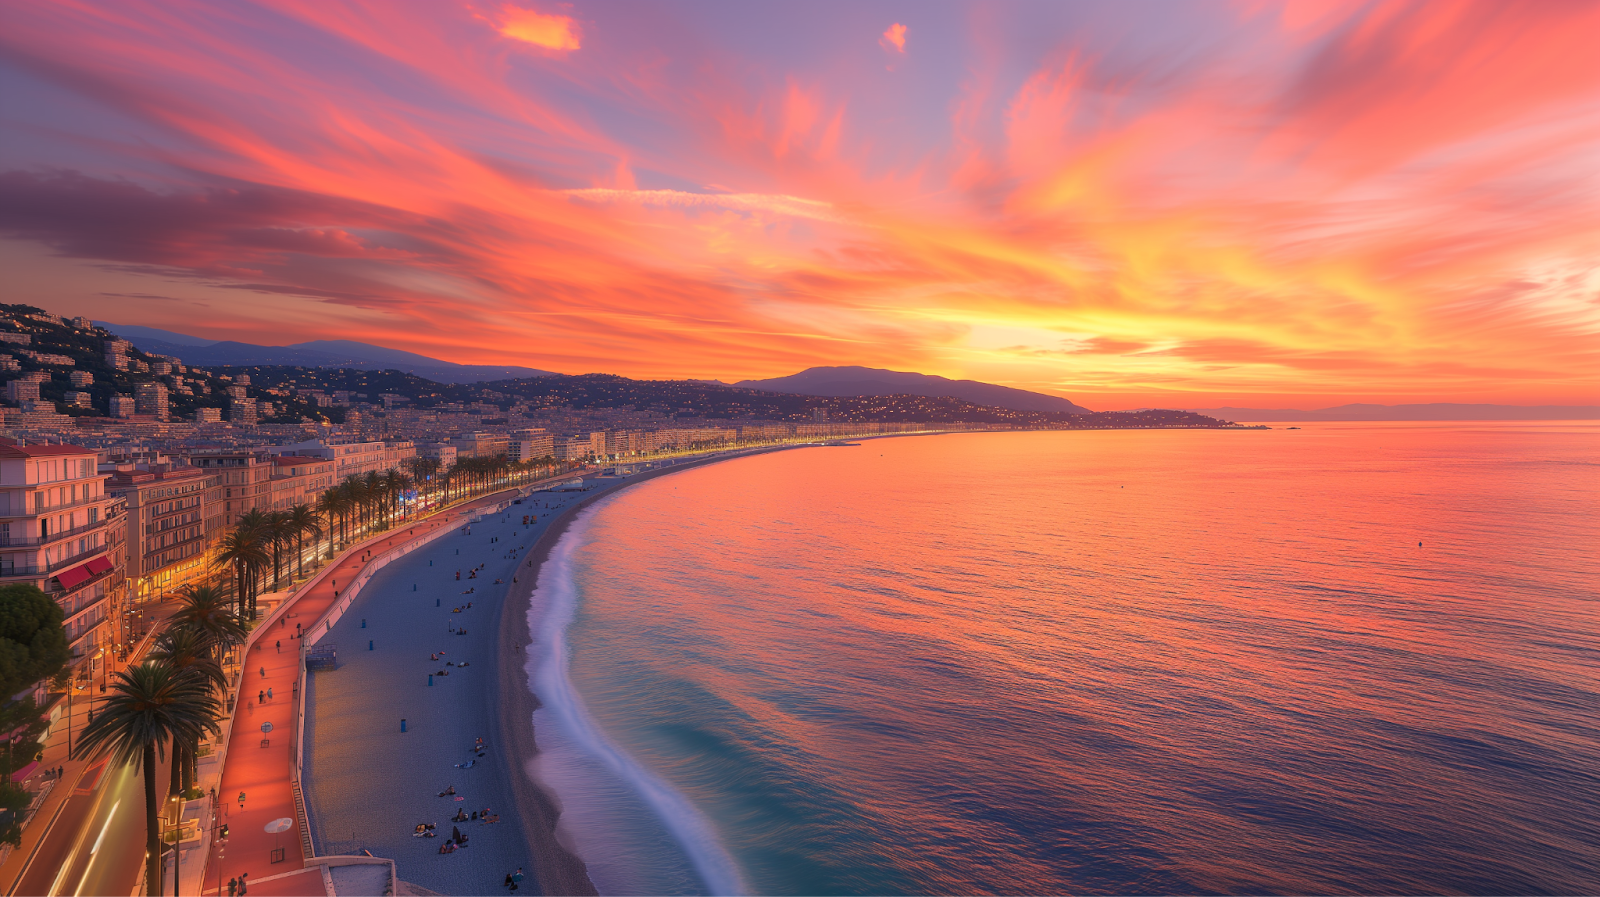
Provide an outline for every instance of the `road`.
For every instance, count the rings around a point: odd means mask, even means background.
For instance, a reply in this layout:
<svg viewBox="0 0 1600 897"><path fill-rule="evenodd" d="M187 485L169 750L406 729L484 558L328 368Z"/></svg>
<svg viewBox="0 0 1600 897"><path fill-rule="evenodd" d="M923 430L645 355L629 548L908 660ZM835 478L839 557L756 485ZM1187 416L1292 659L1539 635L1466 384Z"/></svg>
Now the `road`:
<svg viewBox="0 0 1600 897"><path fill-rule="evenodd" d="M102 760L87 768L40 843L39 848L11 893L18 895L72 895L130 894L138 887L145 841L143 773L135 773L130 765L118 765ZM169 763L158 763L158 785L164 786L170 773Z"/></svg>

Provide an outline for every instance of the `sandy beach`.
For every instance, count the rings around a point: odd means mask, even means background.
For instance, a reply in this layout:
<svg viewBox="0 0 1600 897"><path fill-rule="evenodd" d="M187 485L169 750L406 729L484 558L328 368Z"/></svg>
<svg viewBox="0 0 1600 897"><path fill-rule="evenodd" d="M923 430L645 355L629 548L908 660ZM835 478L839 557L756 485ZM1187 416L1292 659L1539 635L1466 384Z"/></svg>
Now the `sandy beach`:
<svg viewBox="0 0 1600 897"><path fill-rule="evenodd" d="M370 852L395 859L400 880L437 893L478 894L504 890L504 875L520 867L526 875L520 892L551 894L595 894L582 862L557 837L558 804L527 771L538 749L532 718L539 704L528 683L526 647L531 641L526 617L542 564L579 510L624 487L654 477L723 460L726 456L688 462L623 478L594 478L588 492L539 493L439 539L377 572L325 639L338 647L339 669L308 677L305 782L310 827L319 855ZM468 838L468 846L445 856L437 852L456 826ZM434 823L438 837L412 838L416 823ZM491 807L499 822L487 825L469 814ZM471 748L480 736L487 747L480 758ZM537 524L522 525L524 514L538 516ZM468 813L467 822L454 821L457 810ZM438 795L453 785L456 795Z"/></svg>

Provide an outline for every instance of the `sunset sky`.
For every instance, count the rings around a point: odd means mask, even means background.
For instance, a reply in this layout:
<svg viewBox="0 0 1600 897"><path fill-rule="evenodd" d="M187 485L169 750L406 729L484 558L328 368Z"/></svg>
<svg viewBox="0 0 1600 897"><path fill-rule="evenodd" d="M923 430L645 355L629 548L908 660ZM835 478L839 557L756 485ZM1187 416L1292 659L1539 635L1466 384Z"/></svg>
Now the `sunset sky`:
<svg viewBox="0 0 1600 897"><path fill-rule="evenodd" d="M74 315L264 344L347 337L458 361L649 377L752 378L784 375L817 364L858 364L977 379L1068 396L1090 407L1318 407L1350 401L1596 403L1600 384L1600 4L1589 2L1270 3L598 2L65 2L7 2L0 34L0 262L7 299Z"/></svg>

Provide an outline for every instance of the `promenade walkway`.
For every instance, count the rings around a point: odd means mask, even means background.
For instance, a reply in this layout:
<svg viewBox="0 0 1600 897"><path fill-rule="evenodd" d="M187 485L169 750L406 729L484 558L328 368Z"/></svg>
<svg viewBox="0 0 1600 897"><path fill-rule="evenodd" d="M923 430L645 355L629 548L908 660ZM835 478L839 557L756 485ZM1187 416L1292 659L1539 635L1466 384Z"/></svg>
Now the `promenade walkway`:
<svg viewBox="0 0 1600 897"><path fill-rule="evenodd" d="M333 876L321 863L306 867L294 782L294 733L297 699L304 684L300 661L300 637L329 611L375 556L443 529L459 526L472 515L507 499L516 489L496 493L383 533L352 546L305 584L254 631L243 653L239 692L218 792L216 825L229 826L226 842L211 841L199 889L184 893L226 894L228 880L246 874L251 895L330 895ZM267 832L268 825L286 819L289 827L278 833Z"/></svg>

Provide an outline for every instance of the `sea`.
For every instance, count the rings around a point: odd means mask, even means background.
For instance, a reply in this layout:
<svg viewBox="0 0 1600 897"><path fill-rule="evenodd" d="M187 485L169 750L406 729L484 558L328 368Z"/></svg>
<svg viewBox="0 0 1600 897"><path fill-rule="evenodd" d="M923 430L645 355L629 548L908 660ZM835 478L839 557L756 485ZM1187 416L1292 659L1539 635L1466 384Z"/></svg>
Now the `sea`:
<svg viewBox="0 0 1600 897"><path fill-rule="evenodd" d="M962 433L789 450L717 463L645 481L588 508L553 550L529 612L536 636L529 664L540 753L529 765L563 805L560 837L584 859L601 894L1598 894L1600 878L1600 422L1278 424L1267 430L1152 430Z"/></svg>

